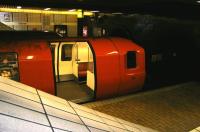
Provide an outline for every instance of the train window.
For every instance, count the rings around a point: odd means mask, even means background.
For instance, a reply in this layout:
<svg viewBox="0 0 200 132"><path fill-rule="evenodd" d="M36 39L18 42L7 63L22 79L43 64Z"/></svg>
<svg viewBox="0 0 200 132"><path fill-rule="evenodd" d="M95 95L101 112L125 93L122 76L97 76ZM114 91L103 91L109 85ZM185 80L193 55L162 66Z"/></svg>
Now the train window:
<svg viewBox="0 0 200 132"><path fill-rule="evenodd" d="M127 54L127 67L128 69L132 68L136 68L136 52L134 51L128 51Z"/></svg>
<svg viewBox="0 0 200 132"><path fill-rule="evenodd" d="M72 57L72 46L74 45L70 44L66 44L62 46L61 59L63 61L71 61Z"/></svg>
<svg viewBox="0 0 200 132"><path fill-rule="evenodd" d="M4 77L17 81L19 81L19 76L18 65L17 54L15 53L0 53L0 76Z"/></svg>

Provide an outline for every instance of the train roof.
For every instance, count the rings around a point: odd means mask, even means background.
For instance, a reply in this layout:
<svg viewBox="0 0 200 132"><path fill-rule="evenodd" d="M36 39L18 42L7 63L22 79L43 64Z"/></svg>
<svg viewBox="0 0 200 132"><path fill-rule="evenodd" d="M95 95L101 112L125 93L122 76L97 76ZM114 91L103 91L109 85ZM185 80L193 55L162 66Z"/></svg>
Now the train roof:
<svg viewBox="0 0 200 132"><path fill-rule="evenodd" d="M26 39L19 40L15 40L3 41L5 40L0 41L0 47L2 52L20 52L21 54L21 55L26 53L29 54L31 53L37 55L35 54L39 55L39 53L43 54L44 50L50 49L49 48L50 41L51 42L79 42L83 41L84 42L88 42L88 44L92 46L97 56L98 55L103 55L103 56L107 54L107 52L112 52L114 49L115 51L117 46L119 50L123 52L126 52L132 49L133 50L139 50L143 49L132 41L127 39L114 37L107 37L105 38L58 38L52 39L54 38L48 39L33 39L30 41Z"/></svg>
<svg viewBox="0 0 200 132"><path fill-rule="evenodd" d="M101 132L106 131L144 131L153 132L154 130L120 119L106 114L102 113L96 111L79 105L55 96L48 94L44 92L18 82L13 81L2 77L0 77L0 107L1 105L0 114L0 131L18 131L23 132L28 131L32 132L39 131L47 132L58 131L83 131L87 132L92 131L97 131Z"/></svg>

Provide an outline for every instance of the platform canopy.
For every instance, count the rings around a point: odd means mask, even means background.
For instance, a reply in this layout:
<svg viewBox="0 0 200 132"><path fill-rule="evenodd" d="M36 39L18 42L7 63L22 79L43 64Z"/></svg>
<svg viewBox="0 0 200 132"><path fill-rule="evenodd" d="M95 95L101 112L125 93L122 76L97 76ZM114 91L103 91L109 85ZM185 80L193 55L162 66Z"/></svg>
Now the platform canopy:
<svg viewBox="0 0 200 132"><path fill-rule="evenodd" d="M67 131L90 132L101 132L106 131L125 132L132 131L136 132L140 132L144 131L153 132L154 130L120 119L119 118L104 114L68 101L46 93L26 85L7 79L0 77L0 131L3 132L38 132L63 132Z"/></svg>

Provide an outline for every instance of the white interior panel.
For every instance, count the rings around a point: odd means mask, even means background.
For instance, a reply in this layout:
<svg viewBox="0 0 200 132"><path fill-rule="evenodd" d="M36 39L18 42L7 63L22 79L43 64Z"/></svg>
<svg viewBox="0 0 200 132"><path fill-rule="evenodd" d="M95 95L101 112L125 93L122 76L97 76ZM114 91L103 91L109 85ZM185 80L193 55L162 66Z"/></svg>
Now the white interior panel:
<svg viewBox="0 0 200 132"><path fill-rule="evenodd" d="M88 62L89 60L88 59L89 51L89 47L87 42L77 42L78 46L78 56L79 62Z"/></svg>
<svg viewBox="0 0 200 132"><path fill-rule="evenodd" d="M58 59L57 61L58 49L59 43L58 42L56 43L51 43L52 46L55 46L54 53L54 61L55 73L56 77L58 74L57 63Z"/></svg>
<svg viewBox="0 0 200 132"><path fill-rule="evenodd" d="M63 42L60 44L59 51L59 65L58 63L59 68L58 66L59 71L60 81L66 81L71 80L74 78L71 76L73 72L72 63L72 58L69 60L62 60L62 56L63 52L62 50L63 46L70 45L72 45L76 43L74 42ZM72 53L71 51L71 55L72 57Z"/></svg>
<svg viewBox="0 0 200 132"><path fill-rule="evenodd" d="M72 60L70 61L62 61L61 58L62 50L62 46L66 44L70 44L71 45L72 44L73 46L74 42L68 42L70 43L65 42L63 43L61 43L59 49L59 74L62 75L68 74L72 74Z"/></svg>
<svg viewBox="0 0 200 132"><path fill-rule="evenodd" d="M72 53L72 61L73 71L73 75L78 78L78 66L77 62L78 56L78 46L76 43L74 46L73 44Z"/></svg>
<svg viewBox="0 0 200 132"><path fill-rule="evenodd" d="M90 48L89 47L88 56L89 62L88 66L87 75L87 86L93 90L94 91L95 86L95 82L94 67L93 54ZM92 68L91 66L92 64Z"/></svg>
<svg viewBox="0 0 200 132"><path fill-rule="evenodd" d="M87 71L87 86L93 90L94 92L95 82L94 84L95 80L94 73L93 73L89 71Z"/></svg>

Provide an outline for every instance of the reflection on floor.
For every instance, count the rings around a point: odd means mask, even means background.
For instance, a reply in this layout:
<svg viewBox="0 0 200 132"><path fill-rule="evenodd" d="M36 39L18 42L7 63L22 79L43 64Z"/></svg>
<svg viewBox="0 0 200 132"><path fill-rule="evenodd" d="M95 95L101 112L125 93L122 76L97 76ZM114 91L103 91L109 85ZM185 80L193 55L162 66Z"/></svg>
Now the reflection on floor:
<svg viewBox="0 0 200 132"><path fill-rule="evenodd" d="M63 98L67 100L72 101L76 103L81 103L86 102L92 100L94 95L93 93L94 93L90 88L85 85L87 84L80 84L74 81L68 81L66 82L61 82L57 83L57 96Z"/></svg>

